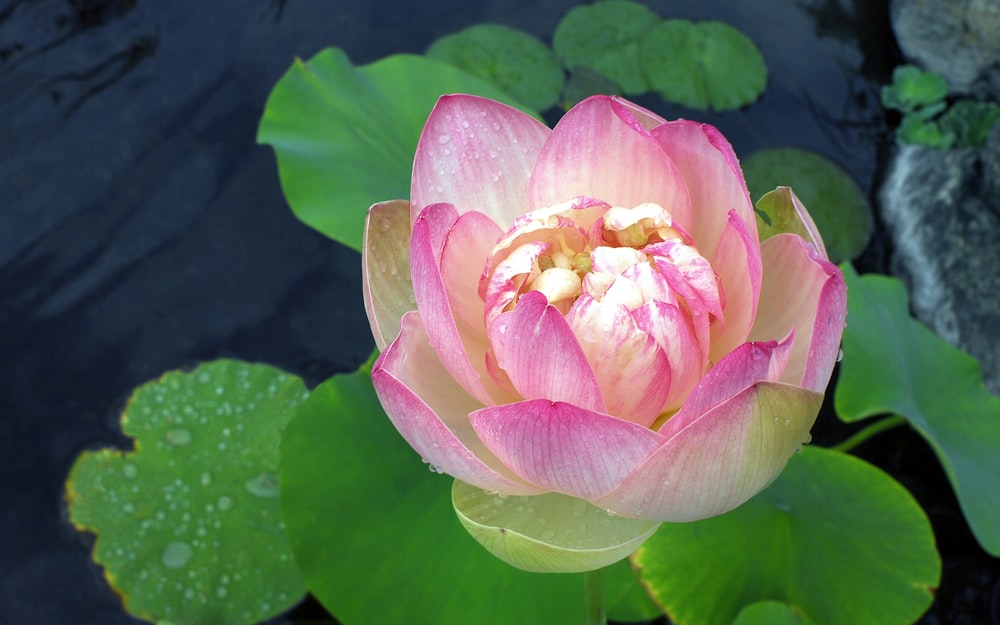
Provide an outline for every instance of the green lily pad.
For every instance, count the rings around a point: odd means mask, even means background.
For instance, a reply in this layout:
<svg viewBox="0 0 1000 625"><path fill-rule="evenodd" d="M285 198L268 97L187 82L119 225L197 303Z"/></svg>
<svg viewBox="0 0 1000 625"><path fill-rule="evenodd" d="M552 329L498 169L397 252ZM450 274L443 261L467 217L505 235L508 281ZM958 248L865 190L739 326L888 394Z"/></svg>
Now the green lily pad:
<svg viewBox="0 0 1000 625"><path fill-rule="evenodd" d="M782 148L756 152L741 163L752 198L758 198L780 185L791 186L805 206L820 232L831 260L837 262L854 258L864 250L870 238L873 227L872 209L866 196L849 175L833 162L816 153L794 148Z"/></svg>
<svg viewBox="0 0 1000 625"><path fill-rule="evenodd" d="M688 625L730 625L744 608L760 601L777 600L789 605L807 618L824 625L856 625L860 623L908 625L930 606L940 575L941 565L929 520L909 493L884 472L854 457L832 451L808 447L792 458L778 480L744 505L725 515L687 524L664 524L632 557L652 595L674 621Z"/></svg>
<svg viewBox="0 0 1000 625"><path fill-rule="evenodd" d="M643 34L639 42L639 64L651 88L659 93L665 100L702 110L710 108L719 111L736 109L755 101L764 90L767 80L767 68L761 53L755 44L741 32L725 23L715 21L693 22L675 19L663 21Z"/></svg>
<svg viewBox="0 0 1000 625"><path fill-rule="evenodd" d="M464 530L453 511L451 500L452 478L430 471L394 429L379 404L371 384L369 367L350 375L337 375L316 388L283 433L281 470L282 512L299 567L311 592L343 625L394 625L400 623L523 625L527 623L574 625L584 622L583 575L529 573L513 568L489 554Z"/></svg>
<svg viewBox="0 0 1000 625"><path fill-rule="evenodd" d="M770 601L765 601L752 604L741 610L737 618L732 625L815 625L814 621L804 617L789 606L780 602Z"/></svg>
<svg viewBox="0 0 1000 625"><path fill-rule="evenodd" d="M647 591L640 581L637 571L631 567L630 560L626 559L610 566L605 569L607 583L606 592L609 620L617 623L626 623L650 621L663 615L662 611L652 600Z"/></svg>
<svg viewBox="0 0 1000 625"><path fill-rule="evenodd" d="M460 92L485 96L525 109L494 85L447 64L420 56L395 55L356 69L341 50L330 47L306 62L297 59L271 92L258 130L258 142L271 145L276 153L280 178L285 197L297 217L325 235L358 251L362 249L364 220L369 206L383 200L408 198L413 158L421 130L433 106L441 94Z"/></svg>
<svg viewBox="0 0 1000 625"><path fill-rule="evenodd" d="M621 90L617 83L595 70L578 65L571 70L562 95L561 106L567 111L575 105L588 97L598 94L618 94Z"/></svg>
<svg viewBox="0 0 1000 625"><path fill-rule="evenodd" d="M202 365L190 373L172 372L135 390L120 421L124 432L135 439L135 451L126 452L110 449L83 452L73 466L66 487L71 522L79 529L97 534L94 557L131 614L149 620L164 620L191 625L248 625L283 612L301 599L305 591L281 522L278 501L278 456L280 431L308 393L299 379L268 366L222 360Z"/></svg>
<svg viewBox="0 0 1000 625"><path fill-rule="evenodd" d="M537 110L546 110L557 102L564 80L563 70L551 49L535 37L526 32L498 24L478 24L453 34L445 36L433 42L426 52L427 57L447 63L490 82L509 94L514 98Z"/></svg>
<svg viewBox="0 0 1000 625"><path fill-rule="evenodd" d="M648 91L648 85L640 69L638 42L642 35L660 21L659 17L644 5L626 0L606 0L592 4L577 6L567 12L557 26L553 36L553 49L566 67L572 70L578 66L590 68L611 79L627 94L641 94Z"/></svg>
<svg viewBox="0 0 1000 625"><path fill-rule="evenodd" d="M897 280L876 274L859 277L848 264L843 269L848 288L849 323L843 338L844 357L834 398L836 410L841 419L850 422L885 413L896 413L903 416L928 442L940 461L957 495L958 501L973 532L982 547L993 556L1000 556L1000 492L996 487L1000 472L1000 399L985 390L979 365L974 358L950 345L909 315L905 287Z"/></svg>

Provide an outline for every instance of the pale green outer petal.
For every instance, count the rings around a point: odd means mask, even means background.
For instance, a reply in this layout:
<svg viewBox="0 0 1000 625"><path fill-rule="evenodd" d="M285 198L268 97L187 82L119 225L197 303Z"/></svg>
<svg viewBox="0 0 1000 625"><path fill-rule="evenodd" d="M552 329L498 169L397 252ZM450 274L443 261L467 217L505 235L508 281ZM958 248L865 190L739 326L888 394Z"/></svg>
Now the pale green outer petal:
<svg viewBox="0 0 1000 625"><path fill-rule="evenodd" d="M412 284L408 257L411 231L409 202L403 200L394 200L375 204L369 210L366 220L362 253L363 295L365 307L378 350L383 351L398 335L403 314L417 308Z"/></svg>
<svg viewBox="0 0 1000 625"><path fill-rule="evenodd" d="M495 556L513 566L527 571L571 573L595 570L623 559L637 549L659 526L660 522L616 517L582 500L556 493L528 496L499 497L456 479L452 491L453 505L462 524L473 537Z"/></svg>
<svg viewBox="0 0 1000 625"><path fill-rule="evenodd" d="M769 216L771 223L767 225L758 214L757 220L760 242L778 234L785 233L797 234L816 248L824 259L828 259L826 249L817 227L806 208L790 187L784 186L779 186L763 195L757 202L757 207Z"/></svg>

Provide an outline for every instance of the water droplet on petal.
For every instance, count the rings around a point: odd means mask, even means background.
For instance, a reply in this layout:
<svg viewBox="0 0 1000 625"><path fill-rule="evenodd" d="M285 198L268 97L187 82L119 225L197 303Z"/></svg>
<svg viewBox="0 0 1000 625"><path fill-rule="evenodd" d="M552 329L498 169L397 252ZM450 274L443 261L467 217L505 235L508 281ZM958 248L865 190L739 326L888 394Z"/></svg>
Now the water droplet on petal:
<svg viewBox="0 0 1000 625"><path fill-rule="evenodd" d="M844 354L843 349L839 349L838 352L836 359L836 362L840 362L844 359Z"/></svg>
<svg viewBox="0 0 1000 625"><path fill-rule="evenodd" d="M450 140L451 138L449 134L441 134L438 138L438 142L443 145L443 144L447 144Z"/></svg>

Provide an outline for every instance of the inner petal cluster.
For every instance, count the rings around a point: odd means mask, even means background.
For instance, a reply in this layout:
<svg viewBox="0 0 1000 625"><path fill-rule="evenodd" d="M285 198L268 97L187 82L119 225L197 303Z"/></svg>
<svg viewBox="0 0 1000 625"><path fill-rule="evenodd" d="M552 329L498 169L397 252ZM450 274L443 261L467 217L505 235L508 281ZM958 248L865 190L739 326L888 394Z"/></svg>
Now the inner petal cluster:
<svg viewBox="0 0 1000 625"><path fill-rule="evenodd" d="M669 212L659 204L647 203L632 207L616 207L592 198L578 197L572 201L526 213L500 238L488 258L480 283L480 295L485 303L485 322L488 329L496 318L515 309L524 293L537 290L565 317L594 370L611 415L648 424L677 408L707 368L711 325L724 323L722 311L725 303L720 281L709 262L699 253L692 238L674 223ZM661 374L656 392L643 391L642 405L622 397L639 385L621 379L622 367L610 371L609 358L631 368L644 366Z"/></svg>

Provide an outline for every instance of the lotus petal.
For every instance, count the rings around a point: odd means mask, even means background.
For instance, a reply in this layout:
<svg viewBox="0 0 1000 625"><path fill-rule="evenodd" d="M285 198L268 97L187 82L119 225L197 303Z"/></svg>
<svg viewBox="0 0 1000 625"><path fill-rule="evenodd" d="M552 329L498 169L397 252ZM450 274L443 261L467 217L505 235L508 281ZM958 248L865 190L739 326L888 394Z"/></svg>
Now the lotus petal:
<svg viewBox="0 0 1000 625"><path fill-rule="evenodd" d="M530 207L534 209L556 204L578 196L585 196L601 200L613 206L631 207L650 202L658 204L669 212L675 221L687 230L691 222L691 204L684 180L672 161L633 115L630 109L605 96L594 96L576 105L559 121L539 155L531 176L529 191Z"/></svg>
<svg viewBox="0 0 1000 625"><path fill-rule="evenodd" d="M445 368L467 392L486 405L502 402L511 398L492 379L486 371L485 354L489 346L483 333L469 331L467 327L458 327L440 269L440 257L449 232L458 220L457 211L449 204L433 204L424 209L413 226L410 250L411 273L415 296L422 320L431 344ZM476 355L475 360L470 359L471 353Z"/></svg>
<svg viewBox="0 0 1000 625"><path fill-rule="evenodd" d="M659 522L614 517L582 500L555 493L548 493L531 497L508 496L503 498L456 480L452 492L453 506L462 524L471 535L495 556L513 566L527 571L573 573L598 569L623 559L638 548L659 526Z"/></svg>
<svg viewBox="0 0 1000 625"><path fill-rule="evenodd" d="M408 254L410 236L409 203L403 200L395 200L376 204L371 207L366 218L364 244L362 254L363 280L363 295L366 311L377 347L381 352L398 335L401 318L405 312L417 309L411 280Z"/></svg>
<svg viewBox="0 0 1000 625"><path fill-rule="evenodd" d="M517 216L526 211L528 178L537 157L551 130L530 116L509 106L482 97L458 94L442 96L432 110L419 140L415 156L411 188L411 221L415 221L420 211L430 204L445 202L455 206L459 214L474 210L487 215L505 231Z"/></svg>
<svg viewBox="0 0 1000 625"><path fill-rule="evenodd" d="M414 311L404 315L399 336L376 361L372 370L372 381L381 403L398 431L421 457L436 469L488 490L514 494L536 494L544 490L522 482L485 448L475 434L468 420L468 414L482 406L453 380L431 348L419 314Z"/></svg>
<svg viewBox="0 0 1000 625"><path fill-rule="evenodd" d="M589 500L605 495L629 476L651 452L664 442L660 435L644 427L607 415L583 409L571 404L546 400L528 400L512 404L485 408L472 413L469 418L479 438L501 461L523 479L546 489Z"/></svg>
<svg viewBox="0 0 1000 625"><path fill-rule="evenodd" d="M822 403L822 394L801 388L778 383L762 382L749 387L722 402L676 433L658 449L615 490L593 502L623 516L673 522L695 521L724 513L738 506L761 490L778 475L791 456L806 440Z"/></svg>
<svg viewBox="0 0 1000 625"><path fill-rule="evenodd" d="M750 339L780 336L794 330L796 340L783 381L821 392L825 389L834 367L844 326L846 310L846 287L842 275L837 267L822 257L815 247L794 234L780 234L767 239L761 246L764 269L760 308Z"/></svg>
<svg viewBox="0 0 1000 625"><path fill-rule="evenodd" d="M514 309L497 317L489 328L490 338L499 367L506 372L514 386L524 398L567 402L595 412L605 412L605 404L596 379L576 338L563 315L555 308L549 305L544 295L535 290L523 295Z"/></svg>

